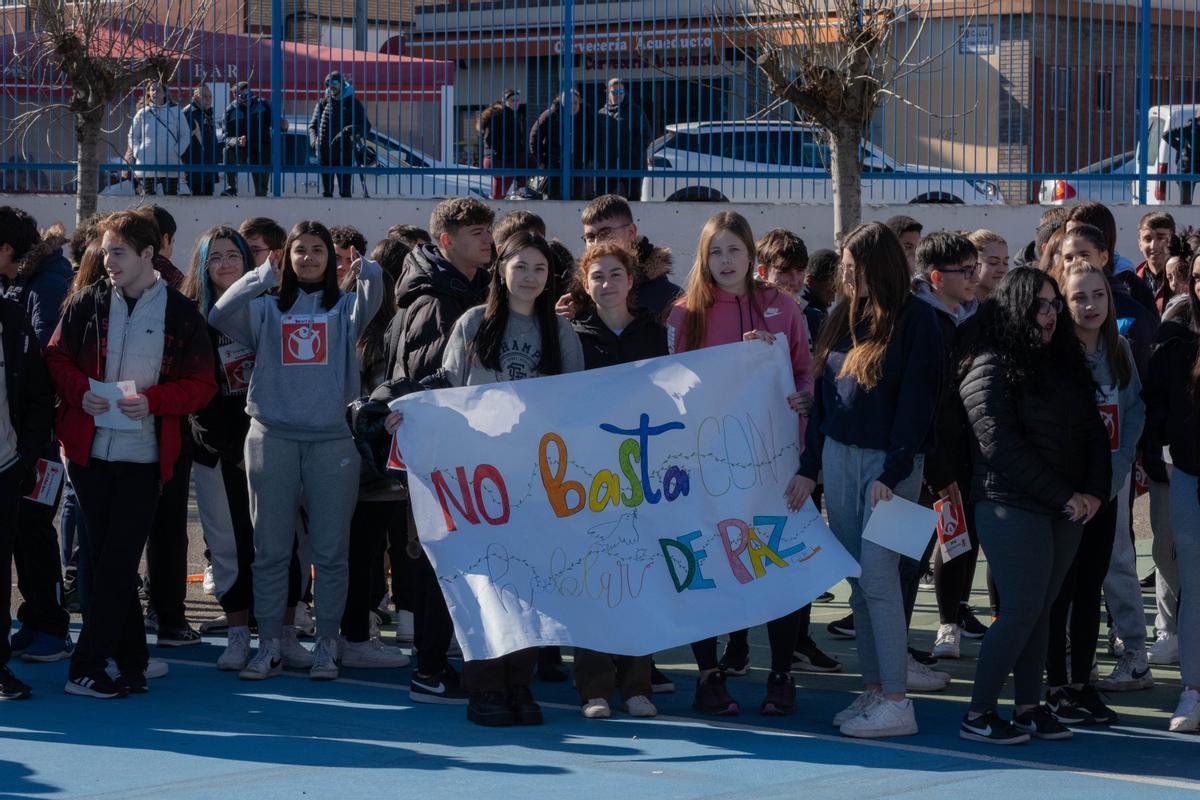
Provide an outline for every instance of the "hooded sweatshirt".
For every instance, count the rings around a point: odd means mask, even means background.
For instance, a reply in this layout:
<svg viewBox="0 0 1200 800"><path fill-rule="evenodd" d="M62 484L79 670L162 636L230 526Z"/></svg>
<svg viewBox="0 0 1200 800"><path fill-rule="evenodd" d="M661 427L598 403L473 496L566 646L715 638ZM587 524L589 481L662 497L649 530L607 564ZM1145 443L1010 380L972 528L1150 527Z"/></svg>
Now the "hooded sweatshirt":
<svg viewBox="0 0 1200 800"><path fill-rule="evenodd" d="M354 293L340 292L337 302L328 310L322 306L323 291L299 291L294 305L285 312L279 308L278 297L265 294L276 286L276 276L269 263L246 274L225 292L209 314L210 324L237 342L255 351L255 363L247 395L247 413L265 430L288 440L325 441L350 436L344 413L347 405L359 396L360 380L356 343L382 303L382 270L376 262L364 258Z"/></svg>
<svg viewBox="0 0 1200 800"><path fill-rule="evenodd" d="M796 391L812 392L814 388L811 357L806 324L799 306L792 297L773 287L755 286L758 313L753 310L749 297L735 295L718 287L714 289L715 302L706 315L705 336L701 346L708 347L743 341L743 334L757 330L765 330L778 336L785 336ZM681 300L672 305L667 324L667 339L670 353L684 352L683 328L687 311L686 301ZM806 418L800 417L800 442L804 443Z"/></svg>
<svg viewBox="0 0 1200 800"><path fill-rule="evenodd" d="M1084 354L1093 379L1099 388L1097 404L1109 435L1112 463L1112 483L1110 500L1120 493L1126 477L1130 474L1145 421L1145 406L1141 396L1142 387L1129 343L1119 336L1118 340L1122 356L1131 366L1131 378L1124 387L1117 385L1110 369L1108 354L1102 337L1096 352Z"/></svg>
<svg viewBox="0 0 1200 800"><path fill-rule="evenodd" d="M470 281L432 245L421 245L410 253L405 261L402 277L397 288L397 318L393 321L400 329L395 337L397 353L389 353L388 362L396 362L391 377L405 376L418 382L433 374L441 367L444 349L455 322L470 308L484 302L490 277L488 270L480 268Z"/></svg>
<svg viewBox="0 0 1200 800"><path fill-rule="evenodd" d="M56 236L47 236L22 257L16 276L12 279L0 278L0 294L23 307L43 348L48 344L61 315L62 308L74 274L72 267L62 253L63 238Z"/></svg>

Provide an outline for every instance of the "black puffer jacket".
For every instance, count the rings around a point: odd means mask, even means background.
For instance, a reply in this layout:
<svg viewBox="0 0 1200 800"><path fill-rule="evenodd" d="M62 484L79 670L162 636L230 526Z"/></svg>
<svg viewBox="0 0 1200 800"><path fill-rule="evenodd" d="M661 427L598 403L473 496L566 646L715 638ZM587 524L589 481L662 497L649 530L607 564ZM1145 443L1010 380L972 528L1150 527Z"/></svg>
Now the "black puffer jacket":
<svg viewBox="0 0 1200 800"><path fill-rule="evenodd" d="M402 278L397 288L397 318L392 322L397 326L388 337L390 347L396 351L388 353L388 362L395 365L389 377L405 376L418 382L440 368L444 349L454 323L470 308L485 301L490 274L486 269L479 269L470 281L432 245L422 245L410 253L405 261Z"/></svg>
<svg viewBox="0 0 1200 800"><path fill-rule="evenodd" d="M1162 447L1168 447L1175 467L1192 475L1200 474L1200 455L1197 451L1197 419L1191 396L1191 376L1197 356L1197 337L1188 324L1188 314L1181 319L1164 322L1155 343L1142 393L1146 406L1146 423L1142 444L1146 469L1152 478L1163 481L1167 476L1161 457Z"/></svg>
<svg viewBox="0 0 1200 800"><path fill-rule="evenodd" d="M959 389L972 428L975 461L971 493L976 502L987 500L1041 514L1058 514L1076 491L1103 499L1110 496L1111 464L1109 440L1091 392L1070 384L1059 372L1048 372L1038 381L1030 380L1025 386L1015 387L1008 380L1003 362L995 353L985 351L974 359Z"/></svg>
<svg viewBox="0 0 1200 800"><path fill-rule="evenodd" d="M575 319L572 324L580 339L584 355L585 369L593 369L662 356L668 353L666 328L647 312L638 312L631 323L618 336L597 315L591 314Z"/></svg>

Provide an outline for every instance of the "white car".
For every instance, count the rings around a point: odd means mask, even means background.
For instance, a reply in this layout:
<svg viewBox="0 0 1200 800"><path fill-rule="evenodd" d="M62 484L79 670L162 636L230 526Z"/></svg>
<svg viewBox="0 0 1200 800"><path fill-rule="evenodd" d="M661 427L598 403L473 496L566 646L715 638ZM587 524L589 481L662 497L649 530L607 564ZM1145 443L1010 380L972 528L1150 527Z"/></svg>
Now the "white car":
<svg viewBox="0 0 1200 800"><path fill-rule="evenodd" d="M702 122L672 125L648 148L647 167L652 174L643 178L641 199L647 201L816 202L832 201L833 191L829 171L830 149L820 128L806 123L778 121L737 121L733 122ZM864 169L861 198L868 203L947 203L994 206L1004 202L997 185L987 181L965 179L953 170L895 162L872 143L863 142ZM922 177L887 179L872 176L890 172L916 173ZM740 173L765 173L781 177L736 177ZM682 175L673 173L694 172L728 174L706 176Z"/></svg>
<svg viewBox="0 0 1200 800"><path fill-rule="evenodd" d="M1149 111L1149 127L1146 138L1149 144L1147 199L1147 205L1180 204L1183 199L1181 191L1183 184L1177 181L1165 181L1153 180L1156 175L1176 175L1181 173L1181 144L1184 136L1200 148L1200 105L1168 105L1151 107ZM1135 166L1131 190L1133 202L1138 203L1139 189ZM1194 203L1197 188L1193 185L1191 195ZM1200 158L1199 153L1192 158ZM1140 160L1135 157L1135 165Z"/></svg>
<svg viewBox="0 0 1200 800"><path fill-rule="evenodd" d="M1039 203L1043 205L1062 205L1075 202L1094 201L1106 203L1130 203L1129 177L1137 173L1136 151L1129 151L1097 162L1057 179L1041 181L1039 193ZM1081 179L1077 177L1085 175L1110 175L1112 180L1098 179Z"/></svg>
<svg viewBox="0 0 1200 800"><path fill-rule="evenodd" d="M365 168L413 168L429 172L397 174L368 174L352 171L352 191L354 197L363 197L364 184L370 197L403 197L440 198L472 195L483 199L491 198L491 181L479 168L439 160L374 130L366 137ZM308 118L288 115L288 130L282 133L283 196L322 196L321 173L303 171L307 167L318 168L317 158L308 141ZM114 183L102 191L102 195L134 195L134 185L127 179ZM250 173L242 172L237 175L238 195L243 198L255 196ZM207 167L219 173L217 193L225 188L224 164ZM179 194L189 194L186 181L180 180ZM443 171L460 171L456 174L448 174ZM218 129L218 140L223 137Z"/></svg>

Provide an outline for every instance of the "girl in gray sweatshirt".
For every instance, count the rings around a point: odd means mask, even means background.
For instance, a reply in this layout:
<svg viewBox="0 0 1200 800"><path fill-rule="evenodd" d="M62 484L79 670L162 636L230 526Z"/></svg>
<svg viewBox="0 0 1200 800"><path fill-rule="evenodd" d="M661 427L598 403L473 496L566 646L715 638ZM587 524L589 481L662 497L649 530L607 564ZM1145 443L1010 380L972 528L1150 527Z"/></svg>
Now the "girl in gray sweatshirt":
<svg viewBox="0 0 1200 800"><path fill-rule="evenodd" d="M310 675L315 679L336 679L339 629L346 596L349 526L358 491L360 461L345 419L345 407L359 395L360 381L356 342L382 303L382 272L377 263L362 259L354 292L340 292L336 278L336 253L328 230L319 221L299 222L289 233L278 277L271 262L247 274L225 292L208 317L214 328L255 351L255 366L248 389L247 413L253 418L244 449L254 525L253 593L259 628L259 651L240 675L244 679L262 679L282 674L280 644L297 510L303 505L308 514L317 590L317 641Z"/></svg>

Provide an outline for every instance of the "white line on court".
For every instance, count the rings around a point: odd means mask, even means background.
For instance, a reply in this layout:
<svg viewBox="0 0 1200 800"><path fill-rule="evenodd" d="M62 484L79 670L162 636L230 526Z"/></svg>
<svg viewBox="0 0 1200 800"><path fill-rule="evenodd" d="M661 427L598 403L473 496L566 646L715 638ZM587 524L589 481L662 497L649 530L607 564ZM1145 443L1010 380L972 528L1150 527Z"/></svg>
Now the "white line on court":
<svg viewBox="0 0 1200 800"><path fill-rule="evenodd" d="M871 740L723 721L661 715L655 718L596 720L611 723L633 722L641 724L685 726L738 731L760 735L780 736L862 746L957 759L1018 768L1063 772L1081 776L1123 781L1136 784L1188 790L1200 793L1200 782L1153 776L1084 769L1058 764L1040 762L892 741ZM408 692L408 685L379 682L339 677L336 682L354 685ZM1200 743L1198 738L1145 728L1120 726L1124 730L1141 735L1163 735ZM170 664L214 668L213 662L177 659L162 659ZM538 701L541 706L578 712L578 705ZM285 671L283 675L290 678L307 679L307 675L302 672Z"/></svg>

